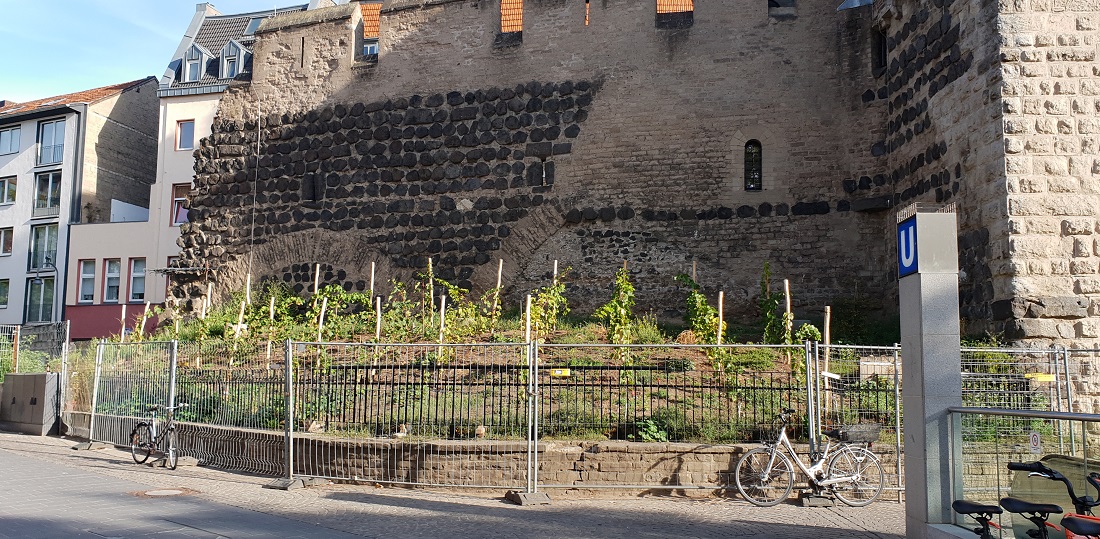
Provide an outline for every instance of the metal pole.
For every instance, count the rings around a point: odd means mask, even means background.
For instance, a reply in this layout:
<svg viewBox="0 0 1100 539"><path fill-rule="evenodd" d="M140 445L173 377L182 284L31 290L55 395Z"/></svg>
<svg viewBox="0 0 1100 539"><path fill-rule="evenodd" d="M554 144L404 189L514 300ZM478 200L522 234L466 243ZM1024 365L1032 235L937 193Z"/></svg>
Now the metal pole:
<svg viewBox="0 0 1100 539"><path fill-rule="evenodd" d="M169 374L169 383L168 406L175 407L177 380L178 356L178 346L179 342L173 339L170 343Z"/></svg>
<svg viewBox="0 0 1100 539"><path fill-rule="evenodd" d="M526 492L530 493L534 493L534 441L535 437L533 429L534 425L533 414L534 416L534 399L532 382L531 367L533 363L533 345L529 338L526 344L527 376L527 462Z"/></svg>
<svg viewBox="0 0 1100 539"><path fill-rule="evenodd" d="M13 358L12 373L18 373L18 367L19 351L21 336L21 326L16 325L14 330L13 345Z"/></svg>
<svg viewBox="0 0 1100 539"><path fill-rule="evenodd" d="M1069 353L1068 349L1063 348L1062 353L1063 369L1065 373L1065 386L1067 405L1067 412L1074 413L1072 385L1068 359ZM1075 450L1076 446L1075 441L1075 431L1071 428L1069 429L1070 435L1071 454L1075 454Z"/></svg>
<svg viewBox="0 0 1100 539"><path fill-rule="evenodd" d="M284 402L286 410L286 419L284 440L285 448L285 458L286 476L288 481L293 479L293 473L294 451L293 444L294 404L293 366L292 343L290 339L286 339L284 346L284 353L285 393Z"/></svg>
<svg viewBox="0 0 1100 539"><path fill-rule="evenodd" d="M899 486L898 504L902 502L902 494L904 491L904 477L902 467L902 441L901 404L900 387L901 383L900 362L900 345L894 344L894 359L894 396L895 400L894 413L895 425L894 429L895 437L895 464ZM955 432L961 432L961 430L955 430ZM958 425L951 424L953 427Z"/></svg>
<svg viewBox="0 0 1100 539"><path fill-rule="evenodd" d="M813 387L814 381L813 368L810 356L811 354L810 343L807 341L804 345L804 357L806 368L806 384L807 406L807 412L809 424L809 444L811 453L816 453L818 432L817 430L816 409L814 402L814 394Z"/></svg>
<svg viewBox="0 0 1100 539"><path fill-rule="evenodd" d="M533 358L530 369L531 373L529 378L533 381L532 406L532 425L531 433L533 457L532 472L532 488L531 492L538 492L539 458L538 450L539 432L539 416L540 392L538 374L538 369L539 355L537 342L532 342L531 346Z"/></svg>
<svg viewBox="0 0 1100 539"><path fill-rule="evenodd" d="M1059 369L1058 362L1058 347L1052 343L1049 358L1051 370L1054 376L1054 383L1052 384L1055 395L1056 411L1062 411L1062 390L1059 379L1058 373ZM1059 452L1064 454L1064 438L1062 421L1056 422L1057 428L1057 434L1059 445Z"/></svg>
<svg viewBox="0 0 1100 539"><path fill-rule="evenodd" d="M101 341L97 344L94 375L93 380L93 388L91 406L91 413L89 423L89 441L97 441L95 435L95 420L97 408L99 385L101 373L101 368L105 343Z"/></svg>

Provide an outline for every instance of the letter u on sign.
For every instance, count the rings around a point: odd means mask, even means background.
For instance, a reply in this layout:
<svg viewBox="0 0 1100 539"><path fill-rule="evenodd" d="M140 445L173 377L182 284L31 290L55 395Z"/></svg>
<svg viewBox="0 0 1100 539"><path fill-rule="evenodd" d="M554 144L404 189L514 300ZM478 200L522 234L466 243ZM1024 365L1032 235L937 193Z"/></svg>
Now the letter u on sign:
<svg viewBox="0 0 1100 539"><path fill-rule="evenodd" d="M897 254L898 260L898 274L899 278L904 277L917 272L918 268L916 226L916 220L914 216L898 224L897 234L898 234Z"/></svg>

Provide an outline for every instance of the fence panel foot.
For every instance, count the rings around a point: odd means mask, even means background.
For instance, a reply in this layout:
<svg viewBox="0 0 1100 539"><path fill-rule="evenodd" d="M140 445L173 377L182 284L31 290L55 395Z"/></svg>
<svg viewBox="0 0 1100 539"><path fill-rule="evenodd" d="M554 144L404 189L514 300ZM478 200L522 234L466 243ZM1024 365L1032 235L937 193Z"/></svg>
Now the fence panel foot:
<svg viewBox="0 0 1100 539"><path fill-rule="evenodd" d="M546 505L550 504L550 498L545 492L522 492L513 490L506 493L505 498L509 501L521 506L534 505Z"/></svg>

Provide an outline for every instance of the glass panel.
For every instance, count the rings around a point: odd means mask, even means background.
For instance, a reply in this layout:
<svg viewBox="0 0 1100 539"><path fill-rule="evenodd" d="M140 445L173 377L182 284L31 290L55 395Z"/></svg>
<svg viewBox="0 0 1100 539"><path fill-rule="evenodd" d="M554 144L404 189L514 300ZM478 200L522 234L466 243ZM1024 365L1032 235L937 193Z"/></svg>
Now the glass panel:
<svg viewBox="0 0 1100 539"><path fill-rule="evenodd" d="M130 296L131 300L140 300L144 299L145 285L145 269L146 263L145 259L134 259L132 263L132 267L130 289Z"/></svg>
<svg viewBox="0 0 1100 539"><path fill-rule="evenodd" d="M44 146L53 146L54 129L54 125L51 121L51 123L46 123L42 125L42 134L40 142Z"/></svg>
<svg viewBox="0 0 1100 539"><path fill-rule="evenodd" d="M0 183L0 203L15 203L17 185L16 178L9 178Z"/></svg>
<svg viewBox="0 0 1100 539"><path fill-rule="evenodd" d="M235 58L230 58L226 60L226 71L225 78L231 78L237 76L237 62Z"/></svg>
<svg viewBox="0 0 1100 539"><path fill-rule="evenodd" d="M744 153L745 164L744 188L748 191L757 191L762 190L762 146L760 142L756 140L751 140L745 144L745 155Z"/></svg>
<svg viewBox="0 0 1100 539"><path fill-rule="evenodd" d="M186 80L187 82L196 81L199 79L199 67L200 63L197 61L193 61L187 63L187 71Z"/></svg>
<svg viewBox="0 0 1100 539"><path fill-rule="evenodd" d="M47 322L52 320L52 312L54 292L54 278L50 278L32 279L29 283L27 301L27 321L32 323L35 322Z"/></svg>
<svg viewBox="0 0 1100 539"><path fill-rule="evenodd" d="M10 255L12 253L14 232L13 228L6 228L4 229L0 229L0 254Z"/></svg>
<svg viewBox="0 0 1100 539"><path fill-rule="evenodd" d="M0 154L13 153L19 151L19 138L20 130L17 128L11 129L0 131Z"/></svg>
<svg viewBox="0 0 1100 539"><path fill-rule="evenodd" d="M55 264L57 237L57 225L48 225L44 226L37 226L32 228L31 254L30 269L56 269Z"/></svg>
<svg viewBox="0 0 1100 539"><path fill-rule="evenodd" d="M178 149L183 150L189 150L193 149L194 137L194 122L191 121L178 122L178 132L179 138L178 145Z"/></svg>
<svg viewBox="0 0 1100 539"><path fill-rule="evenodd" d="M8 303L9 289L9 280L5 279L0 280L0 307L7 307Z"/></svg>
<svg viewBox="0 0 1100 539"><path fill-rule="evenodd" d="M104 301L117 302L119 297L120 281L120 273L121 267L120 260L107 260L106 264Z"/></svg>
<svg viewBox="0 0 1100 539"><path fill-rule="evenodd" d="M89 260L81 261L80 301L89 302L94 300L94 283L95 261Z"/></svg>

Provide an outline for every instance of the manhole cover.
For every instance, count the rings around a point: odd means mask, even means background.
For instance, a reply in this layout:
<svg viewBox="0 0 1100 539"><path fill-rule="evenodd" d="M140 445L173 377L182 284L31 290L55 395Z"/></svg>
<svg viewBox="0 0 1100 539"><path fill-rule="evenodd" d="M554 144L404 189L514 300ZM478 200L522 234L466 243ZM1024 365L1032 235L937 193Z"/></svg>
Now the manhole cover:
<svg viewBox="0 0 1100 539"><path fill-rule="evenodd" d="M160 490L146 491L144 494L147 496L159 497L170 496L175 496L183 494L183 491L179 490L169 489Z"/></svg>

